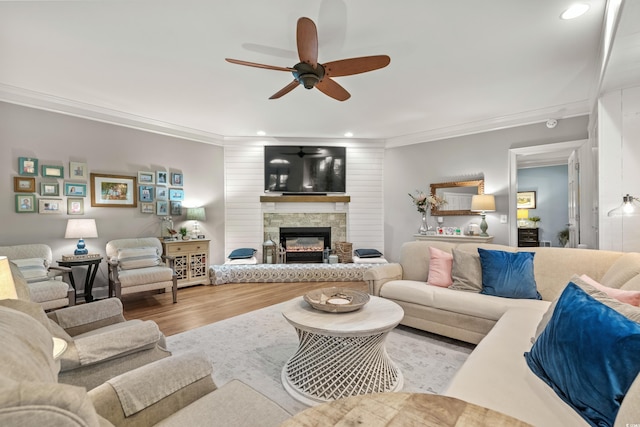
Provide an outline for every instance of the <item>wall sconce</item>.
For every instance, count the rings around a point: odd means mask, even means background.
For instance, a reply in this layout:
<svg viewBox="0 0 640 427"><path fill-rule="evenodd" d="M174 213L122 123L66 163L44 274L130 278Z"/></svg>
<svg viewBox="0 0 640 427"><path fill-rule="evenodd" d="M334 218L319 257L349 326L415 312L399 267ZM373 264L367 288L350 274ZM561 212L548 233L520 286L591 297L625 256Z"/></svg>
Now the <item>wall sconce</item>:
<svg viewBox="0 0 640 427"><path fill-rule="evenodd" d="M74 255L84 255L88 254L88 250L85 245L84 238L96 238L98 237L95 219L69 219L66 226L65 238L78 238L77 248L74 252Z"/></svg>
<svg viewBox="0 0 640 427"><path fill-rule="evenodd" d="M495 211L495 197L492 195L485 194L481 195L473 195L471 203L471 212L481 212L482 220L480 226L481 232L480 237L488 237L489 235L487 233L488 225L486 221L486 212L491 212Z"/></svg>
<svg viewBox="0 0 640 427"><path fill-rule="evenodd" d="M614 209L610 210L606 215L610 217L615 216L624 216L637 215L640 210L640 204L637 203L640 202L640 198L628 195L623 196L623 201L621 205Z"/></svg>
<svg viewBox="0 0 640 427"><path fill-rule="evenodd" d="M194 225L192 230L192 234L195 239L200 233L198 221L205 221L206 219L205 211L204 207L195 207L193 208L187 208L187 213L186 220L194 220Z"/></svg>

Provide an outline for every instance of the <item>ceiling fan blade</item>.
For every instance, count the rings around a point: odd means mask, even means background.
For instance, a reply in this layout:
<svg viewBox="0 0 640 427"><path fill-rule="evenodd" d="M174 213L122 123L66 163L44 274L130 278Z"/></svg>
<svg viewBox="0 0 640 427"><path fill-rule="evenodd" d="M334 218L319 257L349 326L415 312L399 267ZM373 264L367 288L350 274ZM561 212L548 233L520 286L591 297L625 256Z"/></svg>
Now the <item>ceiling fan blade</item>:
<svg viewBox="0 0 640 427"><path fill-rule="evenodd" d="M370 71L386 67L390 62L390 57L386 55L377 55L375 56L370 56L346 59L329 62L323 65L326 75L334 77L353 75Z"/></svg>
<svg viewBox="0 0 640 427"><path fill-rule="evenodd" d="M282 89L270 97L269 99L277 99L288 93L294 89L298 86L299 86L299 82L296 80L294 80Z"/></svg>
<svg viewBox="0 0 640 427"><path fill-rule="evenodd" d="M312 20L302 16L297 23L297 42L298 54L300 61L310 64L315 68L317 67L318 47L318 43L317 30L316 26Z"/></svg>
<svg viewBox="0 0 640 427"><path fill-rule="evenodd" d="M225 58L226 61L234 64L241 65L249 66L253 67L274 70L291 72L296 70L294 68L274 66L256 63L228 58Z"/></svg>
<svg viewBox="0 0 640 427"><path fill-rule="evenodd" d="M316 84L315 87L325 94L339 101L344 101L350 98L351 95L340 85L336 82L330 78L325 76L325 78Z"/></svg>

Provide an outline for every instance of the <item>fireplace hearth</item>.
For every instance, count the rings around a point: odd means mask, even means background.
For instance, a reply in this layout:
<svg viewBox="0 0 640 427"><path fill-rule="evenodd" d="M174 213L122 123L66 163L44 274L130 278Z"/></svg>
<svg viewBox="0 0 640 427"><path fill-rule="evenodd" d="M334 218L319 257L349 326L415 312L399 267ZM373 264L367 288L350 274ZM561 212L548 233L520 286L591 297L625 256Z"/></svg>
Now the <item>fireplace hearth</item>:
<svg viewBox="0 0 640 427"><path fill-rule="evenodd" d="M323 263L323 250L328 247L331 247L331 227L281 227L279 232L280 236L280 244L284 251L284 263Z"/></svg>

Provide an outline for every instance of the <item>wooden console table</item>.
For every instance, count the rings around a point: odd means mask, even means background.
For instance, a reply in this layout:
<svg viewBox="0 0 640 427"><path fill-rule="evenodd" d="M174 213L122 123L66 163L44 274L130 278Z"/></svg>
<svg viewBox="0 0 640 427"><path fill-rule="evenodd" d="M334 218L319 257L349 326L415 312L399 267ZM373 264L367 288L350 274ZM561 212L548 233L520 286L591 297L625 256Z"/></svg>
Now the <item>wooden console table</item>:
<svg viewBox="0 0 640 427"><path fill-rule="evenodd" d="M208 280L209 239L194 239L192 240L186 240L164 241L162 243L164 254L170 256L174 257L174 269L177 275L178 288L199 284L207 284Z"/></svg>
<svg viewBox="0 0 640 427"><path fill-rule="evenodd" d="M416 240L433 241L442 241L456 243L492 243L494 236L483 237L479 236L455 235L427 235L415 234L414 236Z"/></svg>

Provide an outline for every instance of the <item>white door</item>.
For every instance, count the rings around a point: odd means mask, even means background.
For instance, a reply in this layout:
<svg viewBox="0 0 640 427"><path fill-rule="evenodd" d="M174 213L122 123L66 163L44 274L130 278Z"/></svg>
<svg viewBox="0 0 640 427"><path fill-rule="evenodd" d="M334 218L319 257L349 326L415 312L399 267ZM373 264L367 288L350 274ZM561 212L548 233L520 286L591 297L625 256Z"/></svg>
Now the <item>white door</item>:
<svg viewBox="0 0 640 427"><path fill-rule="evenodd" d="M569 157L568 162L568 211L569 221L568 225L569 231L569 240L568 247L576 248L580 240L580 197L579 184L580 164L578 160L578 155L577 151L573 151Z"/></svg>

